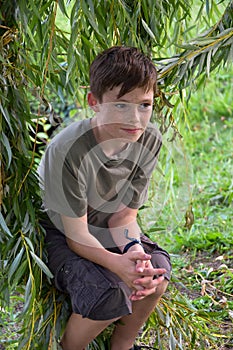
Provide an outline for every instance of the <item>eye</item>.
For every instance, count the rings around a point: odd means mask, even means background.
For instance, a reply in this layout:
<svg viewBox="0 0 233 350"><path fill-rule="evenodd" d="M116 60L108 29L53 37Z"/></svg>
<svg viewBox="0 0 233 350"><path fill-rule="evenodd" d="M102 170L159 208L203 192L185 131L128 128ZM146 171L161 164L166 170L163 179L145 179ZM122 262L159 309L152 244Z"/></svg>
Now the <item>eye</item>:
<svg viewBox="0 0 233 350"><path fill-rule="evenodd" d="M142 103L139 105L140 109L145 110L150 110L152 106L151 105L150 103Z"/></svg>
<svg viewBox="0 0 233 350"><path fill-rule="evenodd" d="M118 109L123 109L127 108L127 104L125 103L117 103L113 105Z"/></svg>

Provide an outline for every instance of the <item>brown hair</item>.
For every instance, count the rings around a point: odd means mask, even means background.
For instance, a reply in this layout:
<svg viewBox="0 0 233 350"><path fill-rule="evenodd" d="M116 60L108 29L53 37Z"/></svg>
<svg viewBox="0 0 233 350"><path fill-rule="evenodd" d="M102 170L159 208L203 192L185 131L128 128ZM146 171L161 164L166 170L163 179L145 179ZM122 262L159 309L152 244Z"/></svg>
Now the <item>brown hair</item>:
<svg viewBox="0 0 233 350"><path fill-rule="evenodd" d="M144 87L146 92L152 88L156 94L157 86L157 71L152 61L135 47L113 46L96 56L90 67L90 89L94 96L101 102L103 94L108 90L110 90L117 86L122 85L119 93L118 98L138 87Z"/></svg>

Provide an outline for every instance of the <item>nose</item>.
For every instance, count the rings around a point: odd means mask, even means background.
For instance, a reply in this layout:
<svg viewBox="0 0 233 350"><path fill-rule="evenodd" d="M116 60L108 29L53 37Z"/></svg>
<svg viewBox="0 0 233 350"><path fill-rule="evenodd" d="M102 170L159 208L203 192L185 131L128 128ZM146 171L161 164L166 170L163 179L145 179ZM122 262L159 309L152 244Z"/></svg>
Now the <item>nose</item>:
<svg viewBox="0 0 233 350"><path fill-rule="evenodd" d="M127 122L131 124L135 124L139 122L140 122L140 112L137 104L132 104L130 109L129 110L127 114Z"/></svg>

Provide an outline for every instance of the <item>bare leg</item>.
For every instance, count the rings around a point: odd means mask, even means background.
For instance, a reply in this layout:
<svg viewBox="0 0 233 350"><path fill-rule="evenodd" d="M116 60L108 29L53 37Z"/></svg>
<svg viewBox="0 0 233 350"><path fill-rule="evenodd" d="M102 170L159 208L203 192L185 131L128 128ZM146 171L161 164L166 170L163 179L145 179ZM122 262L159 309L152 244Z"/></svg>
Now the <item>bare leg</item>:
<svg viewBox="0 0 233 350"><path fill-rule="evenodd" d="M157 289L155 293L139 301L133 302L133 311L131 315L128 315L121 318L119 323L116 327L113 333L111 341L111 350L128 350L132 347L135 340L138 334L138 332L150 315L159 301L161 297L167 288L168 282L165 280Z"/></svg>
<svg viewBox="0 0 233 350"><path fill-rule="evenodd" d="M87 345L100 333L110 324L117 319L102 321L97 321L82 317L81 315L73 313L70 317L67 324L64 334L61 341L61 345L63 350L84 350Z"/></svg>

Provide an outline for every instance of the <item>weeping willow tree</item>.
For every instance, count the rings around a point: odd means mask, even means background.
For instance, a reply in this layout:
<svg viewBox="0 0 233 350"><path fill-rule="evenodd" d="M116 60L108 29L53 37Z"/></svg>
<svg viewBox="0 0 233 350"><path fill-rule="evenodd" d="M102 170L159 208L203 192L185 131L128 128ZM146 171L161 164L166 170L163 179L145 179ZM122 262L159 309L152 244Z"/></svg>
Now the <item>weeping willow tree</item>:
<svg viewBox="0 0 233 350"><path fill-rule="evenodd" d="M176 130L171 107L182 99L182 92L196 86L214 70L233 61L233 1L223 1L217 5L214 1L152 0L125 1L97 0L75 0L71 1L57 0L0 0L0 63L1 67L0 82L0 200L1 280L0 291L2 308L8 304L12 290L23 296L24 304L20 320L21 328L18 349L56 349L56 338L63 328L69 312L69 306L64 296L57 294L51 283L52 276L46 265L46 257L43 248L44 233L39 224L41 202L38 187L36 168L46 142L47 119L53 124L59 122L60 115L64 116L70 104L85 106L85 95L88 84L88 66L98 52L112 45L128 45L137 46L154 60L159 72L159 84L160 90L157 100L156 109L162 132L171 126ZM172 349L176 347L176 335L173 329ZM193 333L189 329L186 335L195 343ZM177 315L177 323L181 321L182 315Z"/></svg>

